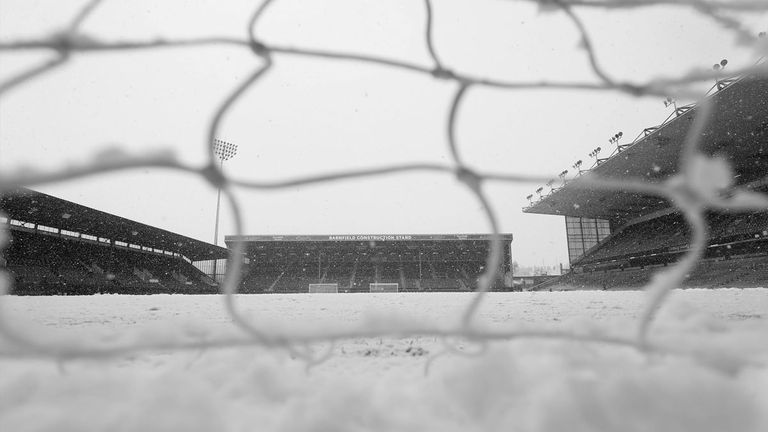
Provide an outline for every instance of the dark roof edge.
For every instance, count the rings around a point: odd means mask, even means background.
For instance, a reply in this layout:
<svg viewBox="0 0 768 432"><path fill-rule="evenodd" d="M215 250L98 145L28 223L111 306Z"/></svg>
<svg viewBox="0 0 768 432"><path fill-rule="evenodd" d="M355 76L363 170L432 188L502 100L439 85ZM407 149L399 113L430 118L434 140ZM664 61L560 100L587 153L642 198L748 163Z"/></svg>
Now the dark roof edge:
<svg viewBox="0 0 768 432"><path fill-rule="evenodd" d="M169 237L193 245L195 249L207 249L214 252L216 258L225 258L228 254L228 250L223 247L214 245L160 228L149 225L70 201L27 188L18 188L17 190L0 192L0 198L25 196L31 198L40 197L57 203L64 207L85 213L95 214L100 219L118 221L134 226L139 230L155 234L155 237ZM207 259L213 258L203 257L186 248L181 248L177 251L150 241L144 241L144 246L157 248L179 253L193 260L196 258ZM20 215L11 213L6 215L12 219L41 224L61 229L74 230L79 229L75 226L65 227L52 221L35 221ZM79 231L85 234L108 237L100 232L91 232L84 226ZM130 240L119 236L114 236L113 240L130 242ZM6 209L2 209L3 213L7 213Z"/></svg>
<svg viewBox="0 0 768 432"><path fill-rule="evenodd" d="M493 234L344 234L342 235L232 235L228 235L224 238L227 243L232 242L345 242L374 241L466 241L471 240L488 241L493 238ZM513 241L513 234L509 233L501 233L500 236L502 240Z"/></svg>

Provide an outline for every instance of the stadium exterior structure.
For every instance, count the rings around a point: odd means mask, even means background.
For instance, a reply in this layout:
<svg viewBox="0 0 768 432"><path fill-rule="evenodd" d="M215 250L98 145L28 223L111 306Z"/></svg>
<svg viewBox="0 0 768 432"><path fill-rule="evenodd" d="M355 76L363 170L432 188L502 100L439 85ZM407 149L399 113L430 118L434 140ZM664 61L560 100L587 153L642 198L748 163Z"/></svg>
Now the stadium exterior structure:
<svg viewBox="0 0 768 432"><path fill-rule="evenodd" d="M582 288L593 287L599 288L640 287L646 284L656 269L674 262L689 248L690 234L688 226L680 212L664 198L623 191L590 188L580 185L581 177L577 177L531 204L523 212L565 216L567 241L571 271L557 280L544 284L538 288L558 286ZM707 156L723 159L729 163L733 172L732 186L763 193L768 192L768 82L765 70L761 73L719 81L707 97L712 109L704 129L698 139L698 150ZM703 260L689 276L686 285L704 287L733 286L768 286L768 210L747 213L731 211L707 212L710 240ZM597 160L589 172L603 178L629 179L655 183L665 182L677 174L684 142L700 109L700 105L678 106L662 125L645 128L631 144L619 144L609 157Z"/></svg>
<svg viewBox="0 0 768 432"><path fill-rule="evenodd" d="M11 294L28 295L116 293L129 294L174 293L218 293L217 283L194 265L225 258L228 253L226 249L32 190L24 188L0 194L0 227L10 234L10 242L0 253L0 269L9 271L13 284Z"/></svg>
<svg viewBox="0 0 768 432"><path fill-rule="evenodd" d="M484 234L441 234L429 235L357 234L353 235L300 235L268 236L258 235L226 236L225 241L230 249L237 243L245 243L245 261L240 291L246 293L309 292L314 285L335 292L405 291L468 291L476 289L478 278L485 268L491 236ZM511 288L510 259L511 234L502 234L503 248L503 263L492 285L493 290L507 290Z"/></svg>

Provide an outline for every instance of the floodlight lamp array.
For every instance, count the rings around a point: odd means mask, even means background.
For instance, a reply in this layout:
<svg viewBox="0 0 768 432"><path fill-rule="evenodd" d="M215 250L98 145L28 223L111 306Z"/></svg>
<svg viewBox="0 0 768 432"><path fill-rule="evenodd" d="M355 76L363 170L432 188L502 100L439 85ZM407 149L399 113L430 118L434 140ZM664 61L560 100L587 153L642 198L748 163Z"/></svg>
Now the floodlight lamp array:
<svg viewBox="0 0 768 432"><path fill-rule="evenodd" d="M673 106L675 109L673 115L678 116L694 107L693 104L678 107L676 99L671 96L667 96L663 102L665 107ZM617 145L616 154L632 145L626 144L622 145L620 142L624 133L620 131L609 138L609 143ZM611 158L600 159L599 155L602 150L602 147L596 147L587 155L595 159L595 166ZM720 62L713 64L712 69L715 71L722 71L728 64L728 59L722 59ZM578 159L571 167L575 170L577 176L584 172L581 168L583 161ZM719 90L731 83L735 79L724 79L720 81L716 80L717 88ZM568 170L564 170L558 175L563 182L562 186L566 186ZM650 127L643 130L643 136L647 136L659 128L657 127ZM550 180L546 185L551 189L550 193L554 192L553 184L555 180ZM539 195L539 200L543 199L542 192L544 187L541 187L535 191ZM766 37L766 32L762 30L757 37L762 39ZM535 195L531 194L526 197L532 206L533 202L531 198Z"/></svg>
<svg viewBox="0 0 768 432"><path fill-rule="evenodd" d="M728 64L728 60L727 59L723 59L718 63L713 64L712 69L716 71L718 71L724 68Z"/></svg>
<svg viewBox="0 0 768 432"><path fill-rule="evenodd" d="M609 139L609 143L618 145L620 143L619 142L623 136L623 132L619 132L617 133Z"/></svg>
<svg viewBox="0 0 768 432"><path fill-rule="evenodd" d="M218 139L214 139L214 144L213 149L214 153L222 162L228 160L232 158L236 155L237 151L237 145L229 142Z"/></svg>

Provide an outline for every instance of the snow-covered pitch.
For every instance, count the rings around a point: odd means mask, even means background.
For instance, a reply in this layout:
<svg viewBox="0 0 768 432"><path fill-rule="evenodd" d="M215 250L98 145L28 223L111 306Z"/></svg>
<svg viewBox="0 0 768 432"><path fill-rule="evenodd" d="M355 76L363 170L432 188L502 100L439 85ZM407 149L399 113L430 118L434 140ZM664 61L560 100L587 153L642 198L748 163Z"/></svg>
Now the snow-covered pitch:
<svg viewBox="0 0 768 432"><path fill-rule="evenodd" d="M675 290L652 326L651 343L682 353L647 354L632 348L561 340L519 339L494 342L485 347L470 341L429 337L351 339L336 344L328 361L312 367L283 350L252 347L138 353L119 358L59 361L0 356L0 430L5 431L543 431L737 431L768 431L768 289ZM218 296L132 296L108 295L83 297L5 297L3 317L37 337L55 337L62 333L98 343L120 340L162 338L176 335L205 339L236 332ZM467 293L240 295L238 307L263 328L280 327L332 328L367 325L414 317L427 322L454 324L472 295ZM632 335L646 295L641 292L571 292L490 293L477 315L486 328L571 329L609 335ZM1 352L12 352L13 343L0 341ZM327 346L312 346L319 353Z"/></svg>

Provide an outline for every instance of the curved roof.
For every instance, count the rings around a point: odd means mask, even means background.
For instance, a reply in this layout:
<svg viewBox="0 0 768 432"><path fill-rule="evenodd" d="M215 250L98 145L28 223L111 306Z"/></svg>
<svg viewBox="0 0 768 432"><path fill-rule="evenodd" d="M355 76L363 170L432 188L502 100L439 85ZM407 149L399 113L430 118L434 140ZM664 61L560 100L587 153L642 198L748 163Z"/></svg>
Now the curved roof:
<svg viewBox="0 0 768 432"><path fill-rule="evenodd" d="M0 194L0 208L4 214L12 219L109 239L126 243L135 244L181 254L194 261L223 258L227 257L227 249L178 234L91 208L29 189L20 189L12 193Z"/></svg>
<svg viewBox="0 0 768 432"><path fill-rule="evenodd" d="M723 157L730 162L735 173L735 184L742 185L764 182L768 169L768 79L764 76L752 75L733 81L724 81L717 87L721 89L708 97L714 109L701 137L699 148L705 154ZM678 173L678 163L684 141L699 110L695 105L678 108L674 118L658 127L646 129L632 144L616 150L609 158L600 161L589 172L605 178L635 179L653 182L661 182ZM644 215L669 207L669 203L663 198L619 191L595 190L579 186L577 178L523 210L528 213L548 214L605 219L625 219Z"/></svg>

